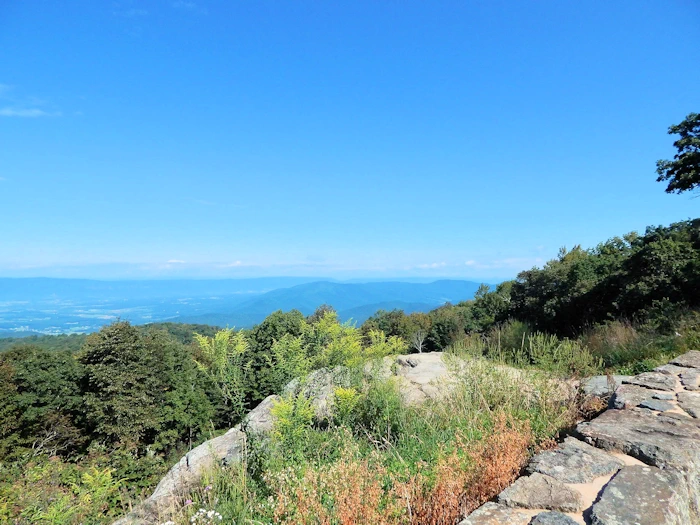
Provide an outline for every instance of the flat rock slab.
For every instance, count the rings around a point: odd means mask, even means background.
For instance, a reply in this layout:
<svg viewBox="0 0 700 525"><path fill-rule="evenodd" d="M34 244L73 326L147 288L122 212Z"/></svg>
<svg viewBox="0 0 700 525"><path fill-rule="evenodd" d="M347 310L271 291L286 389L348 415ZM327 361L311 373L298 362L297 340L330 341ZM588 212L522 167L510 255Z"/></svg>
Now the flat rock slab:
<svg viewBox="0 0 700 525"><path fill-rule="evenodd" d="M660 400L671 401L676 399L676 397L675 393L670 393L663 392L665 393L657 393L653 394L652 398L655 399Z"/></svg>
<svg viewBox="0 0 700 525"><path fill-rule="evenodd" d="M664 412L675 409L677 407L675 405L667 401L655 399L648 399L639 404L640 407L649 409L661 412Z"/></svg>
<svg viewBox="0 0 700 525"><path fill-rule="evenodd" d="M535 516L529 525L580 525L574 519L562 513L554 511L541 513Z"/></svg>
<svg viewBox="0 0 700 525"><path fill-rule="evenodd" d="M672 467L695 474L700 473L700 428L695 420L675 414L658 414L647 409L636 408L628 410L608 410L593 420L578 425L576 431L585 441L605 450L619 450L645 463L657 466L661 468Z"/></svg>
<svg viewBox="0 0 700 525"><path fill-rule="evenodd" d="M592 507L590 518L592 525L688 525L692 523L689 513L689 503L686 496L675 489L679 484L678 476L675 472L662 470L652 466L628 466L621 470L605 487L598 501Z"/></svg>
<svg viewBox="0 0 700 525"><path fill-rule="evenodd" d="M569 436L561 445L555 449L542 452L535 456L528 465L527 470L529 474L538 473L548 475L563 483L588 483L601 476L612 474L624 466L623 462L617 458L607 453Z"/></svg>
<svg viewBox="0 0 700 525"><path fill-rule="evenodd" d="M622 410L632 408L638 406L647 399L651 399L657 392L652 391L647 388L630 384L622 384L615 392L611 398L609 404L611 408Z"/></svg>
<svg viewBox="0 0 700 525"><path fill-rule="evenodd" d="M492 502L488 502L483 505L473 512L464 520L459 523L459 525L527 525L530 521L529 515L512 508Z"/></svg>
<svg viewBox="0 0 700 525"><path fill-rule="evenodd" d="M700 393L686 392L680 392L678 395L678 403L681 408L690 415L694 418L700 418Z"/></svg>
<svg viewBox="0 0 700 525"><path fill-rule="evenodd" d="M654 369L655 372L659 372L670 375L675 375L677 376L684 371L688 371L688 368L682 367L675 365L669 364L665 364Z"/></svg>
<svg viewBox="0 0 700 525"><path fill-rule="evenodd" d="M522 477L517 480L509 487L499 494L498 499L499 503L511 507L519 507L531 509L543 509L567 512L577 512L581 510L583 505L582 496L579 492L567 486L553 477L538 473L534 473L529 476Z"/></svg>
<svg viewBox="0 0 700 525"><path fill-rule="evenodd" d="M625 380L624 380L623 384L630 384L652 389L666 391L673 391L676 387L677 380L674 376L660 372L646 372Z"/></svg>
<svg viewBox="0 0 700 525"><path fill-rule="evenodd" d="M686 390L699 390L698 385L700 377L700 369L685 369L685 371L680 374L680 378L682 383Z"/></svg>
<svg viewBox="0 0 700 525"><path fill-rule="evenodd" d="M691 351L682 355L671 361L671 364L678 366L692 368L700 368L700 351Z"/></svg>
<svg viewBox="0 0 700 525"><path fill-rule="evenodd" d="M607 376L602 375L600 376L595 376L582 380L581 385L581 389L586 396L606 397L614 392L616 388L622 384L624 380L630 379L632 376L621 375Z"/></svg>

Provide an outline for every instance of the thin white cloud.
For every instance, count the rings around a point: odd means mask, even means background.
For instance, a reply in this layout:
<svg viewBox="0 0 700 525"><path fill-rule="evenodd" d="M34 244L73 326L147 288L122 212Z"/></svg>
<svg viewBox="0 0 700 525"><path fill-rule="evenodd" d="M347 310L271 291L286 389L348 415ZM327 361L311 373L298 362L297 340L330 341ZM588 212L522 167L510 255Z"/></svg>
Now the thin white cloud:
<svg viewBox="0 0 700 525"><path fill-rule="evenodd" d="M172 259L167 261L168 264L185 264L186 262L187 261L175 259Z"/></svg>
<svg viewBox="0 0 700 525"><path fill-rule="evenodd" d="M241 260L230 263L225 264L218 266L221 268L228 268L244 266Z"/></svg>
<svg viewBox="0 0 700 525"><path fill-rule="evenodd" d="M6 107L5 107L0 109L0 116L7 117L33 118L44 117L54 117L61 116L61 112L48 112L41 109L35 108Z"/></svg>
<svg viewBox="0 0 700 525"><path fill-rule="evenodd" d="M216 206L216 204L215 202L199 199L195 199L194 202L201 205L208 206Z"/></svg>
<svg viewBox="0 0 700 525"><path fill-rule="evenodd" d="M435 263L424 264L420 264L416 267L423 269L428 269L441 268L446 266L448 265L444 262L433 262Z"/></svg>

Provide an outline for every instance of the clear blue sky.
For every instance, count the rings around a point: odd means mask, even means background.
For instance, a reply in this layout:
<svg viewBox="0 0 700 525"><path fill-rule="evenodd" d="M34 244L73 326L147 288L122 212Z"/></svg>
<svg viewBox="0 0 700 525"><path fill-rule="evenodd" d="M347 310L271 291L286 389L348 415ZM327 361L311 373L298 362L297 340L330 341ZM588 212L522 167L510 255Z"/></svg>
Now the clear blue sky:
<svg viewBox="0 0 700 525"><path fill-rule="evenodd" d="M73 1L3 0L0 11L0 276L143 277L228 277L266 275L313 275L337 277L454 276L489 279L508 277L555 256L560 246L592 246L614 235L698 216L700 201L691 195L669 196L655 180L655 161L674 154L667 127L700 110L700 2L693 0L639 1L472 1L446 2L378 1Z"/></svg>

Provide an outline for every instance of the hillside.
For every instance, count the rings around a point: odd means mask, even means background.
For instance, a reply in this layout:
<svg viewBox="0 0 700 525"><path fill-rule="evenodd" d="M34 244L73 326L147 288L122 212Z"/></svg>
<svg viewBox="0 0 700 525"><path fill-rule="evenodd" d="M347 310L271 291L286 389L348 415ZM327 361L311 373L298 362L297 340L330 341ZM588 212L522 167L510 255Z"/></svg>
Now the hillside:
<svg viewBox="0 0 700 525"><path fill-rule="evenodd" d="M404 309L408 312L426 311L446 303L464 301L472 298L479 287L479 283L467 281L451 280L441 280L430 283L384 282L362 283L341 283L326 281L303 284L284 289L275 290L246 301L227 312L216 312L190 317L174 318L172 322L198 323L226 326L248 327L261 322L267 315L278 310L286 311L295 309L306 315L310 315L319 305L328 304L334 307L342 320L352 319L361 323L378 310Z"/></svg>

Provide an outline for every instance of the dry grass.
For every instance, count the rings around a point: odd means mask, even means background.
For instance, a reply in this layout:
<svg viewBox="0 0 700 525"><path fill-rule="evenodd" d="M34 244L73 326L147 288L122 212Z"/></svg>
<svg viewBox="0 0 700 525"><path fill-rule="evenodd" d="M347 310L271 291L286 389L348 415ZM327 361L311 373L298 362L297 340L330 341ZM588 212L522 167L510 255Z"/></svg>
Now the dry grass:
<svg viewBox="0 0 700 525"><path fill-rule="evenodd" d="M417 474L404 481L399 481L382 466L378 458L356 459L350 451L332 465L323 469L307 469L299 479L292 471L282 472L274 481L276 489L274 519L275 523L314 525L359 525L372 523L378 525L454 525L470 512L500 492L516 478L528 458L533 437L527 422L517 422L509 419L503 414L497 414L492 434L475 444L459 434L450 452L439 461L430 475Z"/></svg>
<svg viewBox="0 0 700 525"><path fill-rule="evenodd" d="M436 481L432 489L414 503L415 510L411 523L417 525L452 525L508 486L518 475L529 456L528 451L533 439L528 423L510 420L503 414L496 414L493 433L483 440L474 444L465 443L463 439L458 439L458 445L452 453L441 460L436 469ZM466 452L468 463L462 459L461 451Z"/></svg>

